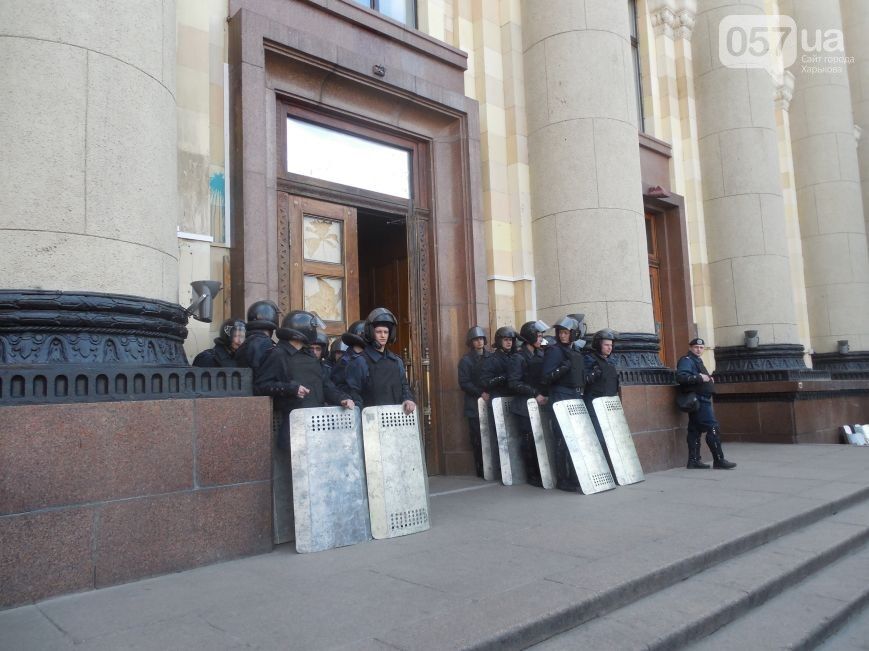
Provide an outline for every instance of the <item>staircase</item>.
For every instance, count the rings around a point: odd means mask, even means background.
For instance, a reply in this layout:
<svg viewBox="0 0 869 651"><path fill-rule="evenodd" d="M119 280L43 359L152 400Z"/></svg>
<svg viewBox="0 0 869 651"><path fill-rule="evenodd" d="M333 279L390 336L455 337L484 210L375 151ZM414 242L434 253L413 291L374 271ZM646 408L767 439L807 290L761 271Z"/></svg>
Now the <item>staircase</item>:
<svg viewBox="0 0 869 651"><path fill-rule="evenodd" d="M592 604L575 612L577 625L529 648L541 650L572 649L735 649L743 651L762 649L813 649L843 625L847 619L869 605L869 490L864 490L726 542L708 553L692 556L662 570L633 580L632 585L613 587L608 595L596 595L597 608Z"/></svg>

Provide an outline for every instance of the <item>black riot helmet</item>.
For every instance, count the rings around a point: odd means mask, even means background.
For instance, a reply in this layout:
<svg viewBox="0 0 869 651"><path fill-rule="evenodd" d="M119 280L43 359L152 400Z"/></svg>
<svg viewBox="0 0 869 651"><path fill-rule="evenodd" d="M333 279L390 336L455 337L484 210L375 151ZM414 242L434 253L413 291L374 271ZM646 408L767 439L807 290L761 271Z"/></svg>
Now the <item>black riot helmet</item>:
<svg viewBox="0 0 869 651"><path fill-rule="evenodd" d="M364 337L369 343L374 343L373 329L377 326L386 326L389 330L388 344L395 343L397 331L397 321L393 313L389 310L382 307L378 307L371 311L365 322L364 331Z"/></svg>
<svg viewBox="0 0 869 651"><path fill-rule="evenodd" d="M494 342L495 348L502 349L503 339L513 339L515 344L515 340L518 336L518 334L512 326L503 326L497 329L495 333Z"/></svg>
<svg viewBox="0 0 869 651"><path fill-rule="evenodd" d="M357 320L351 324L346 332L342 334L341 341L347 346L358 346L364 348L366 344L365 338L365 321L361 320Z"/></svg>
<svg viewBox="0 0 869 651"><path fill-rule="evenodd" d="M315 339L312 343L317 344L323 347L324 351L328 350L329 345L328 336L323 330L317 330L316 334Z"/></svg>
<svg viewBox="0 0 869 651"><path fill-rule="evenodd" d="M588 325L585 322L585 314L580 314L574 313L572 314L568 314L567 316L574 319L579 323L579 330L578 339L585 339L586 337Z"/></svg>
<svg viewBox="0 0 869 651"><path fill-rule="evenodd" d="M533 346L537 341L539 335L549 329L549 326L544 322L539 320L537 321L524 323L520 328L519 337L525 343Z"/></svg>
<svg viewBox="0 0 869 651"><path fill-rule="evenodd" d="M262 300L254 303L249 306L247 313L247 330L274 330L278 328L279 314L278 306L272 301L268 300Z"/></svg>
<svg viewBox="0 0 869 651"><path fill-rule="evenodd" d="M597 352L601 352L601 342L604 340L610 340L614 342L617 338L617 332L607 328L598 331L594 334L591 347Z"/></svg>
<svg viewBox="0 0 869 651"><path fill-rule="evenodd" d="M470 346L473 340L479 338L483 338L485 343L487 343L487 339L484 329L477 324L468 330L466 337L466 345Z"/></svg>
<svg viewBox="0 0 869 651"><path fill-rule="evenodd" d="M243 321L235 319L228 319L221 324L217 338L215 339L215 343L219 343L228 347L231 346L233 339L237 333L242 333L242 342L246 331L246 327Z"/></svg>
<svg viewBox="0 0 869 651"><path fill-rule="evenodd" d="M323 321L315 314L310 312L299 310L294 310L285 316L277 333L279 339L288 340L297 340L309 345L316 343L319 329L325 328Z"/></svg>
<svg viewBox="0 0 869 651"><path fill-rule="evenodd" d="M580 335L580 324L578 320L569 314L568 316L562 317L554 326L556 332L560 329L565 329L570 331L570 342L576 341Z"/></svg>
<svg viewBox="0 0 869 651"><path fill-rule="evenodd" d="M348 348L347 344L344 343L340 338L336 338L333 342L329 350L329 360L332 364L336 364L338 360L338 355L344 353Z"/></svg>

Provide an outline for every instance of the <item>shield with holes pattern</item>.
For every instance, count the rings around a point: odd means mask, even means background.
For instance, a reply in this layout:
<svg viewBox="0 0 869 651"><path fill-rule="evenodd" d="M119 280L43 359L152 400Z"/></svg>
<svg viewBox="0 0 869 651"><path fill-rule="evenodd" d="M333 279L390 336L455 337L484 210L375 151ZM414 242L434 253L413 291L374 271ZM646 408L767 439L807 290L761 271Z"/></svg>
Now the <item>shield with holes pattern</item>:
<svg viewBox="0 0 869 651"><path fill-rule="evenodd" d="M623 409L620 399L616 396L595 398L592 402L602 432L617 483L623 485L637 483L644 480L644 475Z"/></svg>
<svg viewBox="0 0 869 651"><path fill-rule="evenodd" d="M299 553L319 551L353 544L371 539L366 481L358 409L349 410L339 407L295 409L290 415L290 434L293 498L296 548Z"/></svg>
<svg viewBox="0 0 869 651"><path fill-rule="evenodd" d="M555 465L555 441L550 422L549 414L542 411L536 400L532 398L527 401L528 412L531 424L542 487L546 489L552 489L556 486Z"/></svg>
<svg viewBox="0 0 869 651"><path fill-rule="evenodd" d="M492 408L496 433L497 435L502 484L507 485L523 484L527 482L524 460L522 454L522 435L516 423L515 416L509 408L513 397L502 397L492 399Z"/></svg>
<svg viewBox="0 0 869 651"><path fill-rule="evenodd" d="M430 528L427 477L416 410L410 414L405 414L401 405L388 405L365 408L362 413L362 427L372 536L377 539L390 538L420 532Z"/></svg>
<svg viewBox="0 0 869 651"><path fill-rule="evenodd" d="M491 481L496 481L501 479L501 474L499 457L497 436L492 422L491 413L488 402L479 397L478 402L478 412L480 424L480 428L482 455L484 479Z"/></svg>
<svg viewBox="0 0 869 651"><path fill-rule="evenodd" d="M603 451L599 442L587 409L583 401L572 399L553 403L553 409L562 432L583 493L587 495L613 489L616 485Z"/></svg>

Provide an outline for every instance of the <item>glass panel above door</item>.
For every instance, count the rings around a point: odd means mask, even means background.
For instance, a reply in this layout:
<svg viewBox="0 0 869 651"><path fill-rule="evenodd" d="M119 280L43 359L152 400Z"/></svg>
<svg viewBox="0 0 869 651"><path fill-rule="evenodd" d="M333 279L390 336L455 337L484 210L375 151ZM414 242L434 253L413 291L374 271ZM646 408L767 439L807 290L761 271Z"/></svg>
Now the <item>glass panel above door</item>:
<svg viewBox="0 0 869 651"><path fill-rule="evenodd" d="M410 195L410 153L406 150L383 144L288 117L287 122L287 171L293 173L407 199Z"/></svg>

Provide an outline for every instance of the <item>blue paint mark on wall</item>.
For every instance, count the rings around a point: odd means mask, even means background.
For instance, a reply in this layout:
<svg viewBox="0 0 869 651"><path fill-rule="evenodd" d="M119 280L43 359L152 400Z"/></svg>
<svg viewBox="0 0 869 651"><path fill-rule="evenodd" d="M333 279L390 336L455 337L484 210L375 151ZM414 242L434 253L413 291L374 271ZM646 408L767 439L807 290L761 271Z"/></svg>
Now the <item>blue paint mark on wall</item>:
<svg viewBox="0 0 869 651"><path fill-rule="evenodd" d="M212 232L216 242L226 242L225 214L225 176L223 172L215 172L210 175L209 183L210 203L210 207L212 226Z"/></svg>

